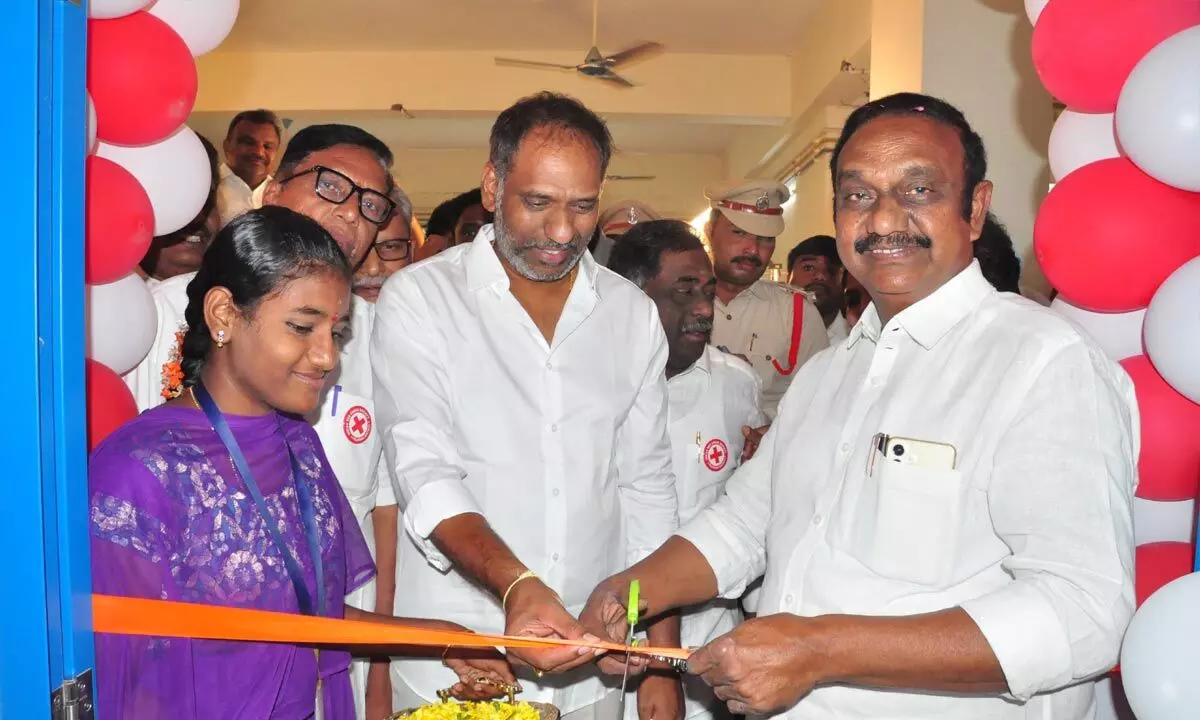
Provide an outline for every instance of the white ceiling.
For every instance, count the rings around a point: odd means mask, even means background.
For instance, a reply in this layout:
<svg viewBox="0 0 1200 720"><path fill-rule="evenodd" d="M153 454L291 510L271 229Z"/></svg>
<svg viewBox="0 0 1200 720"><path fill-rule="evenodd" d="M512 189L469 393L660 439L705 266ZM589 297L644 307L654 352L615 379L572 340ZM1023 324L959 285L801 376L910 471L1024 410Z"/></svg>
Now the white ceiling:
<svg viewBox="0 0 1200 720"><path fill-rule="evenodd" d="M333 122L355 124L373 133L395 150L404 149L482 149L487 147L489 134L494 118L488 116L424 117L406 118L395 112L367 112L337 113L313 111L283 114L292 121L291 132L309 125ZM728 146L740 125L694 118L650 116L608 118L608 124L619 152L629 153L721 154ZM215 142L223 139L233 113L195 113L189 120L189 126Z"/></svg>
<svg viewBox="0 0 1200 720"><path fill-rule="evenodd" d="M581 56L591 44L592 0L242 0L237 25L220 50L261 51L353 50L579 50ZM803 21L826 0L600 0L598 36L600 49L608 54L650 39L664 44L668 52L792 56Z"/></svg>

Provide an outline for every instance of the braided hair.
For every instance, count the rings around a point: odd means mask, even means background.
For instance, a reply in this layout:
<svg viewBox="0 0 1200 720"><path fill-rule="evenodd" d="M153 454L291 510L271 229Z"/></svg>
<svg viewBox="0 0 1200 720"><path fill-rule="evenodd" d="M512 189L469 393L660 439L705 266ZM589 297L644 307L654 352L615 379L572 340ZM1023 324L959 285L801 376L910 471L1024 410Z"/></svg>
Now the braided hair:
<svg viewBox="0 0 1200 720"><path fill-rule="evenodd" d="M226 225L217 235L205 253L200 268L187 287L188 304L185 314L187 329L182 341L180 360L184 386L195 386L212 349L212 334L204 316L205 297L213 287L223 287L229 291L236 306L248 317L263 299L280 291L288 282L315 272L332 271L350 283L353 273L349 262L329 233L314 220L284 207L267 206L243 214Z"/></svg>

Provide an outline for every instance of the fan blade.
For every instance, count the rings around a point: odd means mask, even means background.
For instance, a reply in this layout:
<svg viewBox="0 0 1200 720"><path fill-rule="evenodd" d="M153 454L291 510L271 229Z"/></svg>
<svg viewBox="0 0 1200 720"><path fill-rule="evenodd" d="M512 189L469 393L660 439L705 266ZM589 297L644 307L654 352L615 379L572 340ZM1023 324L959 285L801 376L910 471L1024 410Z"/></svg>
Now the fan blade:
<svg viewBox="0 0 1200 720"><path fill-rule="evenodd" d="M615 68L657 55L663 51L664 46L656 42L649 42L625 50L608 57L606 60L610 67Z"/></svg>
<svg viewBox="0 0 1200 720"><path fill-rule="evenodd" d="M606 180L615 181L634 181L653 180L657 179L657 176L649 175L606 175Z"/></svg>
<svg viewBox="0 0 1200 720"><path fill-rule="evenodd" d="M494 61L496 65L501 66L521 67L530 68L547 68L565 70L575 70L576 66L525 60L496 57Z"/></svg>
<svg viewBox="0 0 1200 720"><path fill-rule="evenodd" d="M596 79L609 82L622 88L631 88L635 87L634 83L619 75L610 71L609 73L601 75L593 75Z"/></svg>

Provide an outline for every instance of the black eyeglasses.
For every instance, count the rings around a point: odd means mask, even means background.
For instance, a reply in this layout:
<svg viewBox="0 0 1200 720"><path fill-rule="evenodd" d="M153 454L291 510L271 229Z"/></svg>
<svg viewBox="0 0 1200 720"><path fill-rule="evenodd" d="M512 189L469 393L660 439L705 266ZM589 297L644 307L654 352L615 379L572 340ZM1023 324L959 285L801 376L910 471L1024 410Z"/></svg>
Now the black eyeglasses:
<svg viewBox="0 0 1200 720"><path fill-rule="evenodd" d="M372 246L380 259L384 261L398 261L407 259L410 253L411 243L410 239L392 239L377 241Z"/></svg>
<svg viewBox="0 0 1200 720"><path fill-rule="evenodd" d="M344 174L324 166L317 165L293 175L280 183L285 185L298 178L312 174L316 175L314 190L317 196L329 202L339 205L343 204L356 194L359 196L359 207L361 215L370 222L379 226L385 225L395 207L395 203L385 195L376 191L359 186Z"/></svg>

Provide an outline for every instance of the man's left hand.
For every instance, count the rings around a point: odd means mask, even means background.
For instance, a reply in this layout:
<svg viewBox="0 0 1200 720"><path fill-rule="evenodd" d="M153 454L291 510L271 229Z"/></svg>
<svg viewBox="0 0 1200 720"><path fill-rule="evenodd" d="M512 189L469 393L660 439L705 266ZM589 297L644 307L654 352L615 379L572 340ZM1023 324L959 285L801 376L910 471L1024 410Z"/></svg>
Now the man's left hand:
<svg viewBox="0 0 1200 720"><path fill-rule="evenodd" d="M637 704L639 720L682 720L684 716L684 699L682 683L678 677L665 674L650 673L643 678L637 692Z"/></svg>
<svg viewBox="0 0 1200 720"><path fill-rule="evenodd" d="M756 428L752 428L748 426L743 426L742 431L744 442L741 458L741 462L745 462L751 459L757 450L765 433L769 430L770 424Z"/></svg>
<svg viewBox="0 0 1200 720"><path fill-rule="evenodd" d="M714 688L715 695L726 702L731 713L736 715L775 714L793 706L817 684L825 680L821 673L824 659L818 632L813 619L787 614L778 614L748 620L692 654L688 662L689 672L697 675Z"/></svg>

